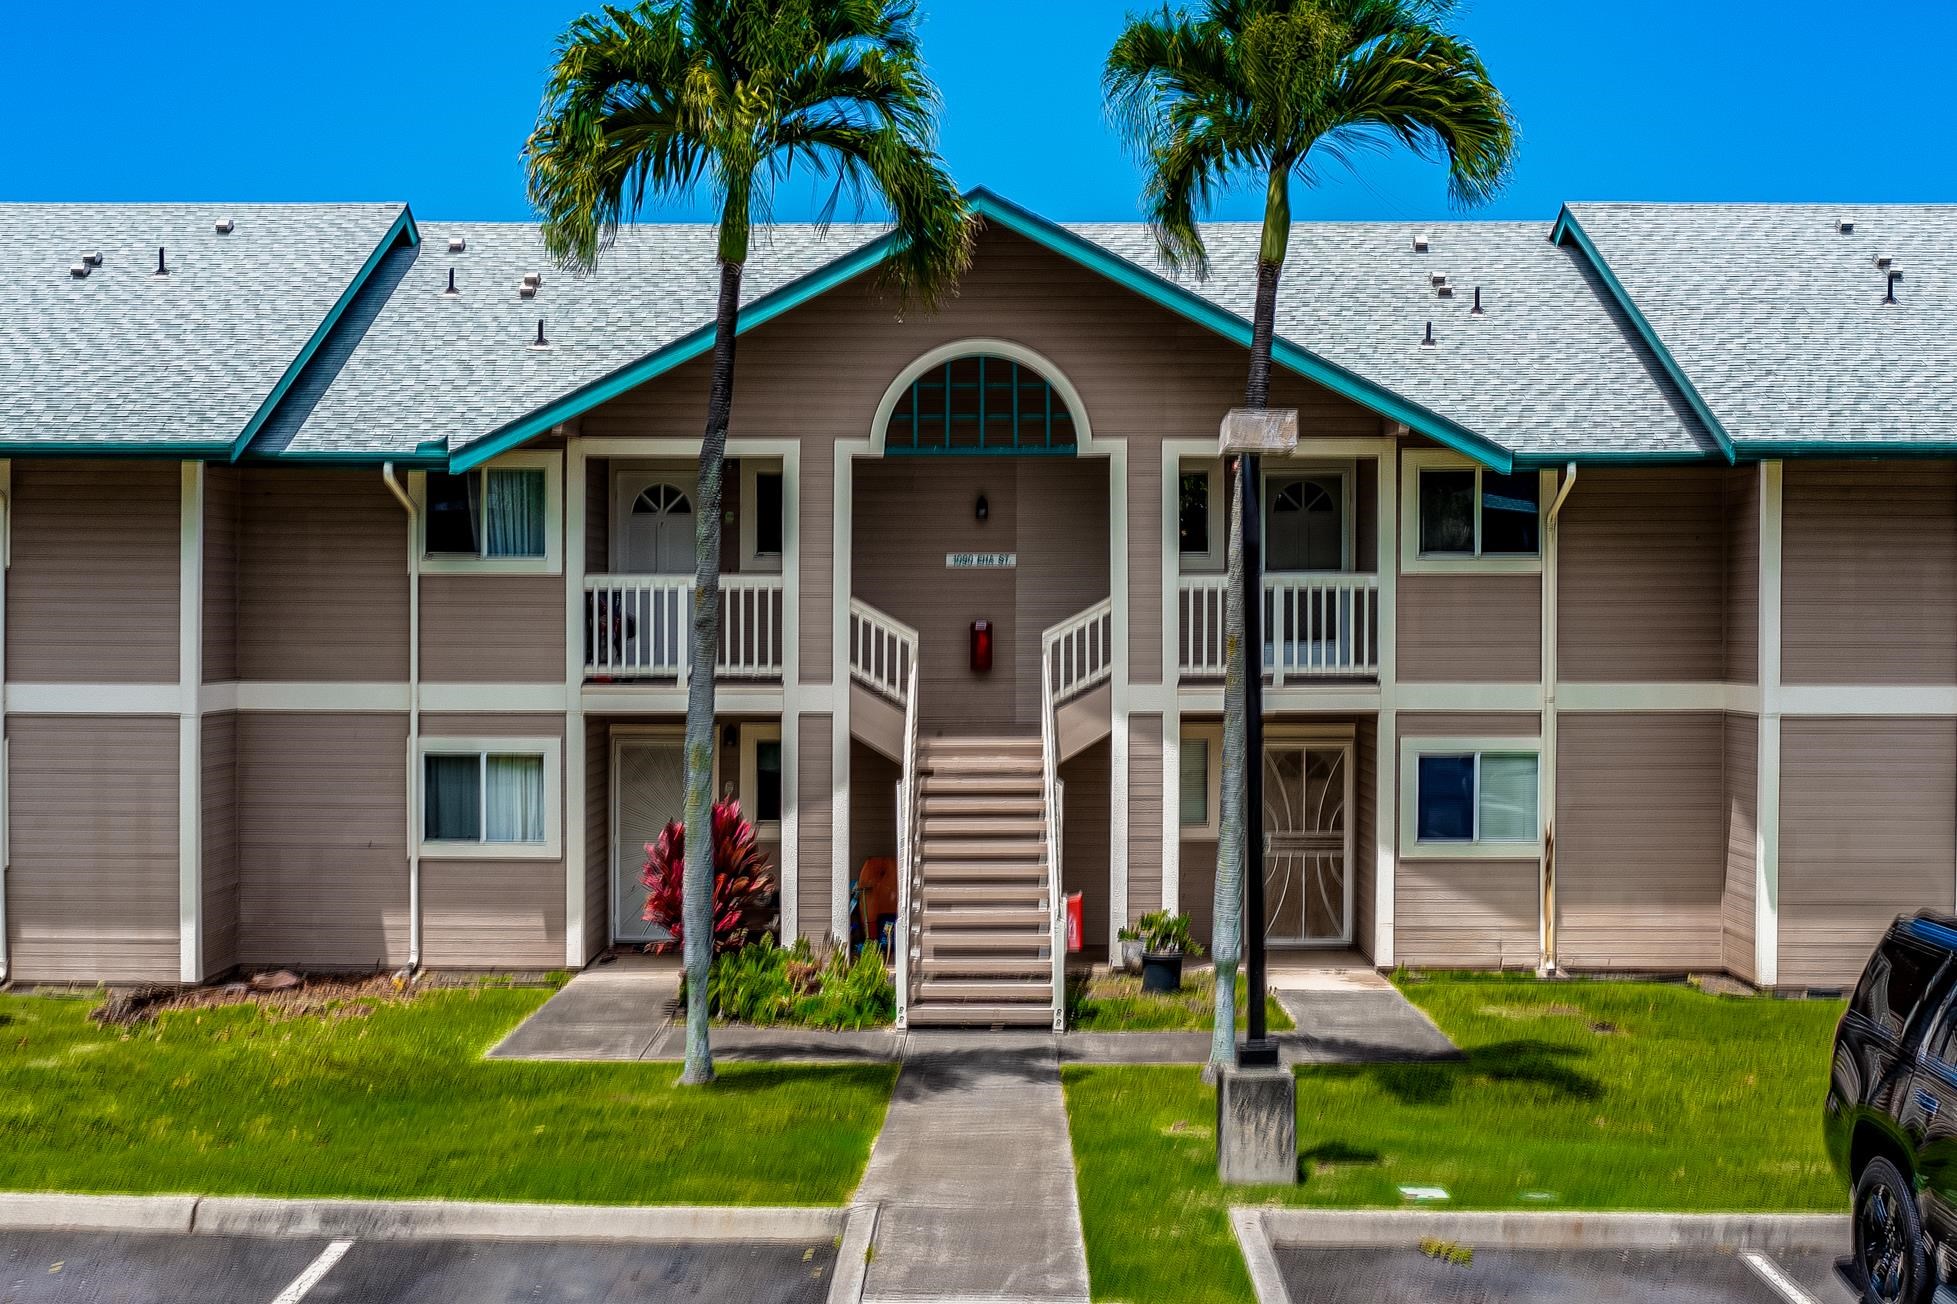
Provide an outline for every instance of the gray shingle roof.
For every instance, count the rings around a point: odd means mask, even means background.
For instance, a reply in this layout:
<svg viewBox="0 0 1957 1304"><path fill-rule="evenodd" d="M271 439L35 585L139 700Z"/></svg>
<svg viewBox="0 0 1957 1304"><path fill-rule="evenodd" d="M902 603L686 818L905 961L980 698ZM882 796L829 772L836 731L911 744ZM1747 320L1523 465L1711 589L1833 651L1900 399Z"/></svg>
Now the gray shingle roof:
<svg viewBox="0 0 1957 1304"><path fill-rule="evenodd" d="M405 209L399 204L265 205L181 204L0 204L0 248L7 250L11 303L0 315L0 441L82 449L139 443L175 447L226 446L241 434ZM71 276L69 268L94 251L103 259L84 279ZM169 276L154 277L159 246L165 250ZM214 230L221 217L236 223L229 235Z"/></svg>
<svg viewBox="0 0 1957 1304"><path fill-rule="evenodd" d="M1904 442L1957 443L1957 265L1957 207L1916 205L1677 205L1582 203L1568 209L1736 445ZM1874 265L1877 256L1892 257L1903 271L1896 306L1884 306L1885 273ZM1837 218L1854 222L1853 234L1838 233Z"/></svg>
<svg viewBox="0 0 1957 1304"><path fill-rule="evenodd" d="M376 271L374 293L350 308L344 330L321 355L321 365L253 444L254 454L406 456L432 440L455 451L711 323L718 291L715 232L704 225L649 225L627 229L588 277L555 270L532 224L424 222L420 249L398 255ZM882 235L881 227L837 224L825 235L808 226L783 225L755 242L743 281L744 303L824 266ZM520 299L517 287L526 273L544 278L535 299ZM529 348L541 317L550 349ZM444 294L451 266L456 271L457 297ZM463 253L448 253L452 236L466 241Z"/></svg>
<svg viewBox="0 0 1957 1304"><path fill-rule="evenodd" d="M1714 443L1579 256L1548 242L1548 223L1449 222L1441 223L1300 223L1294 228L1279 298L1279 336L1522 455L1656 454L1698 456L1714 451ZM1207 281L1178 278L1179 283L1248 321L1252 317L1261 227L1249 222L1205 227L1212 267ZM1161 275L1147 230L1131 225L1077 225L1067 228ZM1455 294L1440 299L1430 281L1433 275L1446 275ZM1472 316L1476 286L1481 287L1484 316ZM1415 251L1415 234L1427 236L1427 252ZM1436 344L1421 344L1430 320Z"/></svg>

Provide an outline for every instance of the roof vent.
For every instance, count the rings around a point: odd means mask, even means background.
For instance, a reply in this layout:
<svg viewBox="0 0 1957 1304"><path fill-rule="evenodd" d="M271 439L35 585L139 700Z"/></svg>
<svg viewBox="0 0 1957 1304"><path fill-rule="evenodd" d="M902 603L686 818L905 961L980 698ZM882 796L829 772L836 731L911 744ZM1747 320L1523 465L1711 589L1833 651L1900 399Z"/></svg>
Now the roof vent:
<svg viewBox="0 0 1957 1304"><path fill-rule="evenodd" d="M216 221L214 225L215 233L219 235L230 235L235 229L235 223L232 218L226 217Z"/></svg>
<svg viewBox="0 0 1957 1304"><path fill-rule="evenodd" d="M1885 306L1896 306L1899 302L1896 293L1896 284L1903 278L1903 273L1899 270L1889 270L1886 274L1886 287L1885 296L1881 303Z"/></svg>
<svg viewBox="0 0 1957 1304"><path fill-rule="evenodd" d="M1430 275L1430 282L1434 287L1438 288L1448 284L1448 277L1444 274L1435 273Z"/></svg>
<svg viewBox="0 0 1957 1304"><path fill-rule="evenodd" d="M1873 260L1873 264L1877 269L1887 271L1896 266L1896 260L1890 255L1878 255Z"/></svg>
<svg viewBox="0 0 1957 1304"><path fill-rule="evenodd" d="M1837 218L1834 225L1838 234L1845 235L1853 235L1856 226L1852 220L1844 218Z"/></svg>
<svg viewBox="0 0 1957 1304"><path fill-rule="evenodd" d="M459 236L451 236L448 242L448 249L451 254L459 254L466 251L466 238Z"/></svg>
<svg viewBox="0 0 1957 1304"><path fill-rule="evenodd" d="M546 338L544 319L539 318L537 322L535 338L529 347L533 349L547 349L552 347Z"/></svg>
<svg viewBox="0 0 1957 1304"><path fill-rule="evenodd" d="M100 268L103 264L103 255L99 252L89 252L82 255L82 262L93 268Z"/></svg>
<svg viewBox="0 0 1957 1304"><path fill-rule="evenodd" d="M456 283L456 270L452 266L448 271L447 288L442 292L445 296L458 297L460 293Z"/></svg>
<svg viewBox="0 0 1957 1304"><path fill-rule="evenodd" d="M1413 236L1413 250L1417 253L1424 253L1429 251L1429 236L1423 232L1416 232Z"/></svg>
<svg viewBox="0 0 1957 1304"><path fill-rule="evenodd" d="M167 277L170 273L166 261L164 247L159 247L157 265L153 277Z"/></svg>
<svg viewBox="0 0 1957 1304"><path fill-rule="evenodd" d="M522 279L524 284L531 286L533 288L540 288L542 283L542 277L540 272L532 272L524 275Z"/></svg>
<svg viewBox="0 0 1957 1304"><path fill-rule="evenodd" d="M85 260L71 265L70 270L71 277L78 279L86 278L93 268Z"/></svg>
<svg viewBox="0 0 1957 1304"><path fill-rule="evenodd" d="M1475 318L1481 318L1486 316L1482 303L1482 291L1480 286L1475 286L1474 303L1470 315Z"/></svg>
<svg viewBox="0 0 1957 1304"><path fill-rule="evenodd" d="M537 293L537 287L526 279L518 288L519 297L524 300L533 300Z"/></svg>
<svg viewBox="0 0 1957 1304"><path fill-rule="evenodd" d="M1430 319L1426 325L1426 333L1420 344L1424 347L1436 347L1436 340L1434 336L1432 322Z"/></svg>
<svg viewBox="0 0 1957 1304"><path fill-rule="evenodd" d="M1434 290L1437 297L1444 299L1452 298L1454 293L1454 287L1443 278L1437 278Z"/></svg>

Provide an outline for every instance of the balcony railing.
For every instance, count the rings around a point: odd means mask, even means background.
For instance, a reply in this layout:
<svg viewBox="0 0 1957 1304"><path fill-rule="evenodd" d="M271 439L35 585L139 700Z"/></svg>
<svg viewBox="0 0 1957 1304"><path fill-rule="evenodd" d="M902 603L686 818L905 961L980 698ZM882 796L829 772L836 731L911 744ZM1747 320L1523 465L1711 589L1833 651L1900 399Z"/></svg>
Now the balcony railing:
<svg viewBox="0 0 1957 1304"><path fill-rule="evenodd" d="M1263 668L1275 685L1294 679L1372 677L1378 673L1378 575L1315 572L1266 575L1263 613ZM1227 583L1222 575L1182 576L1178 588L1180 674L1183 678L1222 679L1225 671L1224 608Z"/></svg>
<svg viewBox="0 0 1957 1304"><path fill-rule="evenodd" d="M693 580L688 576L633 576L601 575L585 578L585 678L598 680L687 679L690 659ZM784 589L780 575L730 575L722 577L722 614L717 676L724 679L765 680L781 678L784 655L783 641Z"/></svg>

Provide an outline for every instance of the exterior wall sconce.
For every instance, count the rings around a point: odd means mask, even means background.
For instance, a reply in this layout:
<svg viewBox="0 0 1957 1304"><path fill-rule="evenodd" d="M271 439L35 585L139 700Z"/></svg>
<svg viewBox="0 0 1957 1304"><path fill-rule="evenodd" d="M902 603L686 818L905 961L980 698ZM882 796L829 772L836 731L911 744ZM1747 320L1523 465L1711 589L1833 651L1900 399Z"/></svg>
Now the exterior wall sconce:
<svg viewBox="0 0 1957 1304"><path fill-rule="evenodd" d="M977 499L975 507L975 516L978 521L983 522L989 518L989 503L987 498L982 492Z"/></svg>

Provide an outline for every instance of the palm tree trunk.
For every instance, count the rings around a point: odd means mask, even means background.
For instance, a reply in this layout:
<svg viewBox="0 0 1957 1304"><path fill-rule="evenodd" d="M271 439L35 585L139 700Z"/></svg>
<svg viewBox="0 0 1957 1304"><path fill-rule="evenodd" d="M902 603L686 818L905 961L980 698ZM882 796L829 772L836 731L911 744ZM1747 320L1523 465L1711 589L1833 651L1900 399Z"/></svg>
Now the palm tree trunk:
<svg viewBox="0 0 1957 1304"><path fill-rule="evenodd" d="M1243 637L1244 611L1241 585L1233 580L1225 588L1225 715L1222 745L1221 802L1211 944L1215 970L1215 1004L1211 1053L1204 1077L1210 1080L1235 1062L1235 982L1244 933L1241 927L1244 861L1244 805L1235 797L1244 791L1245 730ZM1226 570L1235 577L1242 575L1242 497L1234 477L1241 474L1243 459L1239 458L1231 481Z"/></svg>
<svg viewBox="0 0 1957 1304"><path fill-rule="evenodd" d="M696 574L685 737L686 784L683 819L686 836L683 881L684 961L687 986L687 1030L682 1084L707 1084L715 1079L708 1034L708 980L713 951L714 842L711 831L713 754L715 730L715 679L720 638L721 511L725 445L732 405L742 263L721 260L708 416L700 455L696 505Z"/></svg>

